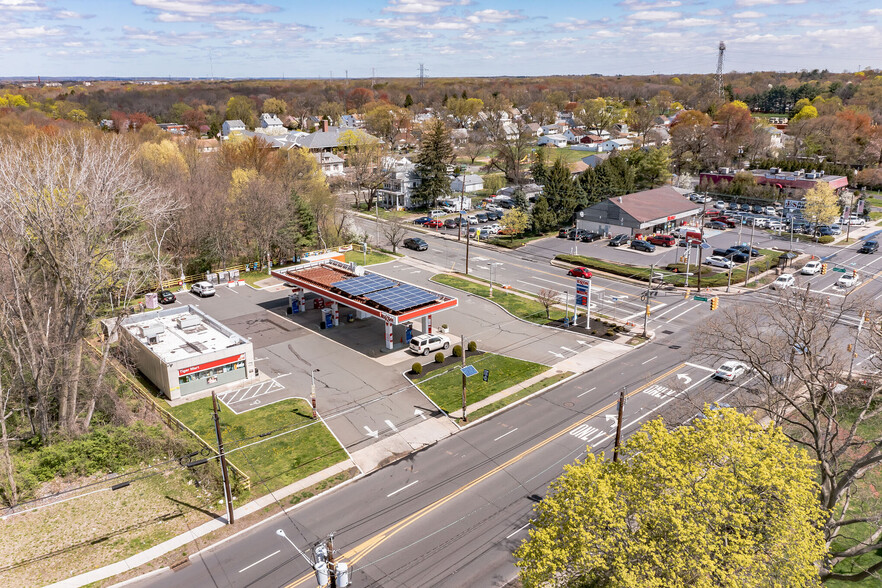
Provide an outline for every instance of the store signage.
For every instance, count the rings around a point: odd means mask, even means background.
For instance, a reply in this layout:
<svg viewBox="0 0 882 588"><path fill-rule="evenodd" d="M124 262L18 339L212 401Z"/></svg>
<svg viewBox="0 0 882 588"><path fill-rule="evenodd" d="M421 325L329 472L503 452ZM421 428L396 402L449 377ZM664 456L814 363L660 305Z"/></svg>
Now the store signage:
<svg viewBox="0 0 882 588"><path fill-rule="evenodd" d="M179 376L182 376L202 371L216 367L245 360L246 355L243 353L238 355L212 361L192 366L179 370Z"/></svg>

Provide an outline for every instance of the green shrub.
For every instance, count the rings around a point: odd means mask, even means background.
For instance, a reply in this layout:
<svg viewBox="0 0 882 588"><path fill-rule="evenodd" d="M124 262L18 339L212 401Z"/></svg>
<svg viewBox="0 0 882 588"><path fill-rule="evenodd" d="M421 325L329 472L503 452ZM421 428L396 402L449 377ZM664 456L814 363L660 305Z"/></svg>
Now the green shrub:
<svg viewBox="0 0 882 588"><path fill-rule="evenodd" d="M463 353L463 351L461 345L455 345L453 348L453 355L457 357L461 357Z"/></svg>
<svg viewBox="0 0 882 588"><path fill-rule="evenodd" d="M434 357L434 361L437 363L443 363L444 361L444 354L441 352L437 352Z"/></svg>
<svg viewBox="0 0 882 588"><path fill-rule="evenodd" d="M417 375L420 375L422 371L422 364L419 362L415 362L412 366L412 372Z"/></svg>
<svg viewBox="0 0 882 588"><path fill-rule="evenodd" d="M825 236L820 236L818 239L818 243L822 244L826 244L830 243L834 241L834 237L830 235L823 235Z"/></svg>
<svg viewBox="0 0 882 588"><path fill-rule="evenodd" d="M467 348L469 352L473 352L477 350L477 343L474 341L470 341L468 344Z"/></svg>

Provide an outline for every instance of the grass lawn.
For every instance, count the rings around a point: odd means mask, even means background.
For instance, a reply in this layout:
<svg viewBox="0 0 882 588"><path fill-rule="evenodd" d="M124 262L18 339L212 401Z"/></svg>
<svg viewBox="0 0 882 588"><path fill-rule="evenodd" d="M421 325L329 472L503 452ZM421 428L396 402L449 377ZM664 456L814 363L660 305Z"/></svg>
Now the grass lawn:
<svg viewBox="0 0 882 588"><path fill-rule="evenodd" d="M552 308L550 314L550 319L547 318L544 306L534 299L525 297L497 287L494 290L492 300L517 317L539 324L545 324L550 321L559 320L565 316L564 310ZM459 289L489 299L489 285L478 284L464 278L448 274L439 274L432 277L432 281Z"/></svg>
<svg viewBox="0 0 882 588"><path fill-rule="evenodd" d="M648 280L650 269L646 267L621 264L584 256L564 255L557 255L555 259L599 270L626 277L642 280ZM783 252L764 249L760 249L760 257L751 260L751 274L763 272L776 264ZM727 271L712 271L709 266L701 265L702 287L717 287L727 285L728 281ZM746 264L739 264L735 269L732 275L732 284L743 282L746 274ZM684 286L686 277L681 275L665 275L663 282L677 286ZM689 276L690 286L697 286L697 275ZM670 264L682 272L685 272L685 264ZM695 266L691 265L689 270L695 274ZM658 267L655 271L664 270Z"/></svg>
<svg viewBox="0 0 882 588"><path fill-rule="evenodd" d="M380 218L388 220L399 219L405 219L416 218L413 212L405 211L387 210L381 207L379 207L378 211ZM374 215L377 213L377 207L372 207L368 210L361 201L357 206L353 204L352 208L365 214Z"/></svg>
<svg viewBox="0 0 882 588"><path fill-rule="evenodd" d="M573 375L573 372L565 372L548 377L506 397L467 414L472 421L497 411L513 403L553 384Z"/></svg>
<svg viewBox="0 0 882 588"><path fill-rule="evenodd" d="M252 491L258 495L280 488L347 458L345 452L327 428L320 422L313 421L311 407L302 399L289 399L237 415L221 404L220 416L225 447L230 454L227 459L251 477ZM169 409L171 413L212 444L215 440L210 398L204 398ZM239 451L235 448L260 440L258 435L273 431L260 443Z"/></svg>
<svg viewBox="0 0 882 588"><path fill-rule="evenodd" d="M501 236L489 239L485 242L495 245L511 249L515 249L536 240L556 235L556 231L543 234L528 236L518 236L513 239L509 236Z"/></svg>
<svg viewBox="0 0 882 588"><path fill-rule="evenodd" d="M466 358L466 364L474 366L478 370L478 374L467 379L467 401L473 403L518 384L549 369L548 366L490 353L480 355ZM458 363L429 373L414 379L419 388L439 406L448 413L458 410L462 407L462 374ZM489 382L483 382L482 375L484 369L490 370Z"/></svg>
<svg viewBox="0 0 882 588"><path fill-rule="evenodd" d="M269 278L270 276L267 272L259 271L251 271L247 272L240 272L240 278L250 285L256 288L255 283L261 280Z"/></svg>
<svg viewBox="0 0 882 588"><path fill-rule="evenodd" d="M598 152L586 151L577 151L572 149L541 146L538 150L544 153L545 159L548 164L553 164L556 160L561 159L566 165L580 160L584 158L597 153Z"/></svg>
<svg viewBox="0 0 882 588"><path fill-rule="evenodd" d="M345 252L345 261L348 263L355 262L360 265L370 265L388 262L396 258L395 256L381 252L381 251L369 249L365 260L365 255L360 249L354 249L356 250Z"/></svg>

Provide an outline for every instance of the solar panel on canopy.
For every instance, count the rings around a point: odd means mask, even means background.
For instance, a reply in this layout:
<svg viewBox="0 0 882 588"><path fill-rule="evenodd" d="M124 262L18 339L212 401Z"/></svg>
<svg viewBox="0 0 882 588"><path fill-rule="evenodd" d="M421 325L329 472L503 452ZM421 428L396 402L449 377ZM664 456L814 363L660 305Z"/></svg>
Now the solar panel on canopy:
<svg viewBox="0 0 882 588"><path fill-rule="evenodd" d="M382 276L373 274L362 276L332 283L331 285L343 291L352 296L360 296L367 293L394 287L394 282Z"/></svg>
<svg viewBox="0 0 882 588"><path fill-rule="evenodd" d="M400 285L400 286L373 292L366 295L368 299L378 303L393 311L400 311L416 307L436 300L438 295L410 285Z"/></svg>

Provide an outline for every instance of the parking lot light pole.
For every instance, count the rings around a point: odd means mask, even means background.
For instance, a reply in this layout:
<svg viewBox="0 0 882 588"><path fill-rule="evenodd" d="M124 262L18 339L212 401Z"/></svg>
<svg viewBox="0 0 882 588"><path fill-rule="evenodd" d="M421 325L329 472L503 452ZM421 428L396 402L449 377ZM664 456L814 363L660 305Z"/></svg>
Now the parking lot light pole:
<svg viewBox="0 0 882 588"><path fill-rule="evenodd" d="M312 418L317 420L317 405L316 398L315 381L314 376L315 372L320 371L319 367L311 370L311 392Z"/></svg>

